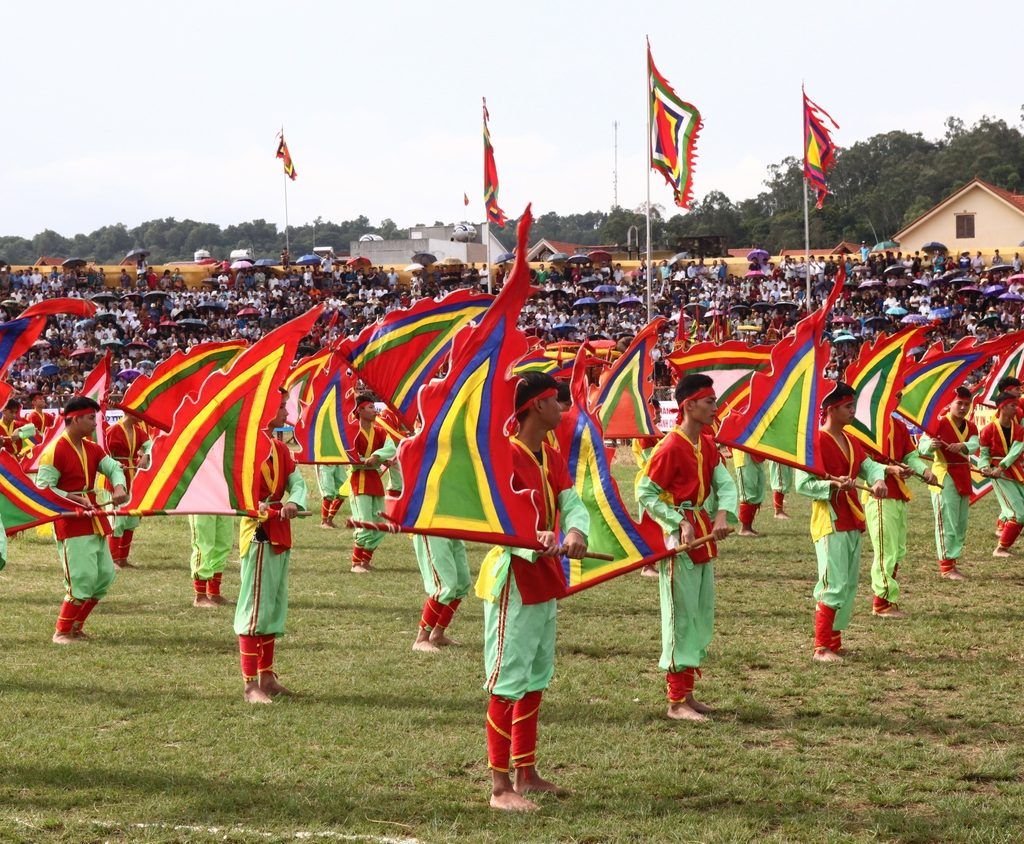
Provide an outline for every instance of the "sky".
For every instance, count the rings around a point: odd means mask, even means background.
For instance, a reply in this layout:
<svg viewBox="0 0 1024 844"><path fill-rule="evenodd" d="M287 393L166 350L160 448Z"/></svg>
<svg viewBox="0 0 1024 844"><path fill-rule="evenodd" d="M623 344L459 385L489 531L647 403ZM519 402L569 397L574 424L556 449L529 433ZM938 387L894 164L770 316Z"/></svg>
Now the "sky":
<svg viewBox="0 0 1024 844"><path fill-rule="evenodd" d="M717 188L736 200L758 194L768 165L802 153L800 85L841 124L834 137L841 147L894 128L941 137L946 116L957 115L969 125L985 113L1019 125L1024 98L1010 30L1021 20L1013 0L974 0L969 7L946 0L817 4L791 1L694 3L663 0L478 3L328 0L127 2L51 0L5 4L7 74L2 96L6 126L0 160L0 234L30 236L48 227L66 235L164 217L228 224L258 218L284 224L284 184L275 138L283 125L299 178L287 188L290 223L368 215L373 224L388 216L400 225L482 219L481 96L486 96L501 187L500 205L514 216L532 201L535 214L606 210L613 205L614 122L618 121L618 202L635 209L647 195L645 37L649 35L656 63L680 96L700 108L704 120L694 178L697 198ZM651 173L652 201L671 210L671 192L658 175Z"/></svg>

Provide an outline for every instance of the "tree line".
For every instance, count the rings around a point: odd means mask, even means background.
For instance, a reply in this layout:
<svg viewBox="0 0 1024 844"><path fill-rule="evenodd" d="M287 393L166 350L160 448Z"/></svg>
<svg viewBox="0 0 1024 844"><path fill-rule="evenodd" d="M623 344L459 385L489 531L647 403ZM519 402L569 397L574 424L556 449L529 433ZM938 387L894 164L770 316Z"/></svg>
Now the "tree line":
<svg viewBox="0 0 1024 844"><path fill-rule="evenodd" d="M960 118L948 117L943 137L929 141L921 134L896 130L879 134L840 150L828 183L833 193L822 210L811 213L811 243L815 247L831 246L842 240L873 243L890 237L902 227L975 176L1013 192L1024 186L1024 135L1018 127L987 115L968 128ZM210 223L168 218L151 220L131 228L119 223L69 237L48 229L30 238L0 235L0 260L15 264L31 263L43 255L86 258L102 263L115 263L136 246L150 249L153 264L189 260L197 249L206 249L216 257L226 257L232 249L251 248L258 257L276 257L285 246L284 231L263 218L223 227ZM721 235L732 247L758 246L772 251L803 246L802 159L789 157L769 167L762 191L756 197L735 201L717 189L709 192L687 212L668 215L664 206L652 205L652 239L655 249L674 250L683 238L705 235ZM644 240L644 209L614 209L564 215L551 211L537 216L532 236L589 245L626 245L628 228L635 225ZM289 229L293 258L323 243L343 251L363 234L378 234L386 239L407 237L408 233L389 218L375 225L364 215L340 222L318 219ZM502 235L506 243L514 240L514 219Z"/></svg>

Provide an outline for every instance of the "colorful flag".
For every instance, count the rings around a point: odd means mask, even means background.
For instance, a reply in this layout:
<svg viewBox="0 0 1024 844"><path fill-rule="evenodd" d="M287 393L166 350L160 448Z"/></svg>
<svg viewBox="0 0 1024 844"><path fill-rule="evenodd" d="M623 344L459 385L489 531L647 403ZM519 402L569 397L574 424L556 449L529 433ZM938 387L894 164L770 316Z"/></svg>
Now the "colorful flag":
<svg viewBox="0 0 1024 844"><path fill-rule="evenodd" d="M1017 338L1015 343L995 361L991 370L981 386L976 396L977 400L986 405L995 406L995 398L998 393L997 385L1004 377L1013 377L1024 382L1024 332L1018 331L1006 337L1014 336Z"/></svg>
<svg viewBox="0 0 1024 844"><path fill-rule="evenodd" d="M652 355L665 321L664 317L656 317L638 333L626 350L602 376L591 405L597 415L604 435L610 439L653 437L659 436L658 419L649 402L653 395L654 360Z"/></svg>
<svg viewBox="0 0 1024 844"><path fill-rule="evenodd" d="M90 300L68 297L43 300L27 308L19 315L18 319L26 319L36 317L45 317L62 314L86 318L94 316L98 310L96 304Z"/></svg>
<svg viewBox="0 0 1024 844"><path fill-rule="evenodd" d="M13 535L22 530L54 521L64 515L82 510L79 505L49 489L39 489L19 465L16 458L7 452L0 452L0 518L7 535Z"/></svg>
<svg viewBox="0 0 1024 844"><path fill-rule="evenodd" d="M468 195L469 194L464 193L464 206L468 206L470 201Z"/></svg>
<svg viewBox="0 0 1024 844"><path fill-rule="evenodd" d="M835 162L836 149L829 130L825 125L824 119L828 120L836 130L840 128L827 112L807 97L802 88L804 121L804 175L816 194L816 208L822 208L825 198L830 192L827 186L826 177Z"/></svg>
<svg viewBox="0 0 1024 844"><path fill-rule="evenodd" d="M856 391L855 418L847 430L876 455L884 455L890 432L892 416L899 402L898 396L909 368L914 362L907 351L922 343L929 329L925 327L909 327L892 335L880 334L871 342L862 345L857 359L847 365L843 380Z"/></svg>
<svg viewBox="0 0 1024 844"><path fill-rule="evenodd" d="M487 222L503 227L507 221L506 215L498 204L498 196L499 184L493 148L491 142L488 124L489 114L484 97L483 104L484 175L484 199Z"/></svg>
<svg viewBox="0 0 1024 844"><path fill-rule="evenodd" d="M908 369L900 401L897 409L900 415L929 434L933 434L942 414L953 399L957 388L980 369L1005 353L1019 341L1013 334L980 343L973 337L964 337L947 351L938 340L918 362Z"/></svg>
<svg viewBox="0 0 1024 844"><path fill-rule="evenodd" d="M96 305L90 301L71 298L58 298L44 301L31 306L15 319L0 324L0 376L7 372L13 362L28 352L34 343L39 339L46 327L47 317L57 314L68 313L72 315L91 316L96 313Z"/></svg>
<svg viewBox="0 0 1024 844"><path fill-rule="evenodd" d="M339 350L360 378L384 402L392 408L410 430L415 426L416 396L420 388L438 372L450 350L453 338L464 325L479 318L494 300L492 296L461 289L438 299L423 299L406 309L396 309L367 327L354 338L348 338L340 344Z"/></svg>
<svg viewBox="0 0 1024 844"><path fill-rule="evenodd" d="M295 424L301 415L303 406L311 401L310 385L311 379L327 365L334 353L331 348L326 348L301 359L292 366L285 380L283 387L287 393L286 404L288 419L291 424Z"/></svg>
<svg viewBox="0 0 1024 844"><path fill-rule="evenodd" d="M279 136L280 140L276 153L276 157L282 160L284 172L289 179L294 181L298 175L294 165L287 145L282 130Z"/></svg>
<svg viewBox="0 0 1024 844"><path fill-rule="evenodd" d="M587 408L586 351L581 350L573 371L571 384L572 408L565 414L556 433L561 453L566 457L570 475L574 480L574 486L590 515L590 530L588 536L588 551L613 556L613 561L585 560L562 560L569 594L576 592L642 565L647 558L666 553L663 530L645 513L639 524L631 517L613 477L604 445L605 435L596 413Z"/></svg>
<svg viewBox="0 0 1024 844"><path fill-rule="evenodd" d="M102 448L105 443L105 414L108 404L108 397L112 381L111 372L111 354L108 350L84 379L82 390L75 394L92 399L98 403L101 409L97 415L97 427L93 438ZM41 455L63 435L66 426L63 416L59 414L53 424L47 431L41 443L33 448L31 453L22 463L24 470L29 473L38 472Z"/></svg>
<svg viewBox="0 0 1024 844"><path fill-rule="evenodd" d="M309 402L304 404L294 428L294 437L300 448L294 458L300 463L333 464L349 464L355 462L351 456L355 438L358 433L358 422L354 419L356 383L347 362L342 356L335 354L328 365L311 377L309 384Z"/></svg>
<svg viewBox="0 0 1024 844"><path fill-rule="evenodd" d="M732 340L724 343L704 342L693 345L688 349L675 351L665 359L679 378L689 374L704 374L712 379L718 402L718 418L723 420L728 413L745 408L749 397L750 381L753 373L766 370L770 366L772 345L750 345L742 341Z"/></svg>
<svg viewBox="0 0 1024 844"><path fill-rule="evenodd" d="M528 348L526 336L516 327L517 319L530 294L529 269L524 257L518 257L504 287L477 324L465 324L453 340L448 371L444 378L430 381L418 394L418 411L423 424L419 431L401 444L398 455L406 486L400 499L389 499L387 518L405 530L519 547L536 547L537 508L531 491L513 491L513 456L505 428L514 419L517 378L511 369ZM519 223L517 256L526 256L531 214L528 206Z"/></svg>
<svg viewBox="0 0 1024 844"><path fill-rule="evenodd" d="M117 406L132 413L147 423L163 431L170 431L176 411L187 397L196 393L211 373L227 366L246 348L246 343L242 341L200 343L186 352L178 350L155 367L151 374L138 377L125 391L124 396Z"/></svg>
<svg viewBox="0 0 1024 844"><path fill-rule="evenodd" d="M671 86L655 67L649 43L647 52L650 106L650 167L661 174L673 190L675 204L686 210L692 201L692 179L697 140L702 127L701 115L696 107L678 97Z"/></svg>
<svg viewBox="0 0 1024 844"><path fill-rule="evenodd" d="M824 306L799 322L793 332L772 348L769 370L755 373L751 378L749 399L745 408L725 417L716 440L729 446L769 459L819 474L824 470L817 440L818 420L822 401L835 386L835 382L824 377L824 371L830 360L831 346L823 337L825 320L841 291L842 283L838 278Z"/></svg>
<svg viewBox="0 0 1024 844"><path fill-rule="evenodd" d="M171 431L154 438L150 468L137 473L125 511L256 515L258 511L259 472L272 448L264 428L277 411L282 398L280 390L300 341L307 335L323 310L318 306L270 332L239 355L227 369L211 373L197 394L186 399L175 415Z"/></svg>

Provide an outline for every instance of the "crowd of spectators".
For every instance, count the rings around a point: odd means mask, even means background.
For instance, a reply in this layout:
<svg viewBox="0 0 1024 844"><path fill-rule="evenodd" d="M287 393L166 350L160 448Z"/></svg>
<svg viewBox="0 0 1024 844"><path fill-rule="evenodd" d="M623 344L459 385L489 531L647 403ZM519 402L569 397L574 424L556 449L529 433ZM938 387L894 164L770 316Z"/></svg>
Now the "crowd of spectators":
<svg viewBox="0 0 1024 844"><path fill-rule="evenodd" d="M545 343L602 339L625 344L647 321L647 293L649 285L653 312L667 318L656 356L656 377L660 385L669 385L672 376L664 361L681 337L771 343L781 338L806 311L807 279L810 275L812 309L824 300L841 268L847 277L843 296L831 315L834 377L864 340L909 323L932 325L934 338L951 343L966 335L980 336L1020 328L1024 286L1020 254L1009 257L943 253L868 252L857 254L784 258L776 264L762 251L753 251L745 263L698 259L654 262L649 284L645 262L629 269L614 261L596 265L577 255L564 262L535 264L532 273L537 292L521 312L520 327ZM199 289L189 289L179 267L158 272L145 265L123 269L111 284L101 267L0 269L0 317L11 320L29 305L48 297L68 296L94 299L100 310L94 318L53 317L42 340L8 372L8 381L22 394L41 389L57 399L81 388L85 376L103 353L111 352L116 391L172 353L206 340L252 339L320 302L337 315L334 334L354 334L386 312L461 287L486 290L486 274L474 266L429 266L408 276L393 268L353 265L327 257L320 266L230 267L214 263ZM329 321L320 321L305 352L322 346ZM510 264L496 267L494 290L499 289Z"/></svg>

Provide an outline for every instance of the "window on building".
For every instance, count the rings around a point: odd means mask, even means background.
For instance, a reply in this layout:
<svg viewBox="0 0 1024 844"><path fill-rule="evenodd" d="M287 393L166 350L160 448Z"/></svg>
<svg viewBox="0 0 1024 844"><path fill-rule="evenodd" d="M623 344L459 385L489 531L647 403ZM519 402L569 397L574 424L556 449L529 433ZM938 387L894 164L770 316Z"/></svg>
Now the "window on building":
<svg viewBox="0 0 1024 844"><path fill-rule="evenodd" d="M955 214L956 232L956 239L970 239L975 237L975 214Z"/></svg>

